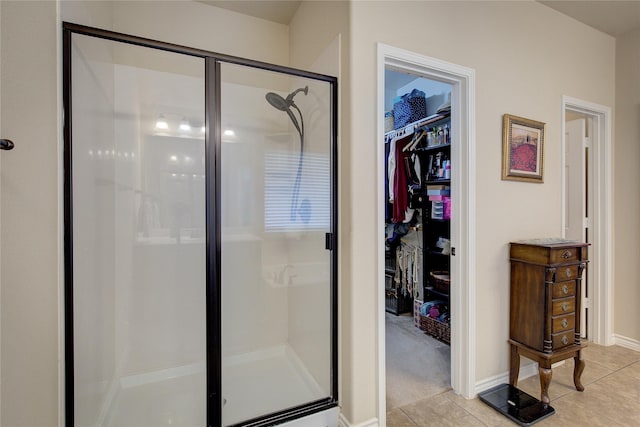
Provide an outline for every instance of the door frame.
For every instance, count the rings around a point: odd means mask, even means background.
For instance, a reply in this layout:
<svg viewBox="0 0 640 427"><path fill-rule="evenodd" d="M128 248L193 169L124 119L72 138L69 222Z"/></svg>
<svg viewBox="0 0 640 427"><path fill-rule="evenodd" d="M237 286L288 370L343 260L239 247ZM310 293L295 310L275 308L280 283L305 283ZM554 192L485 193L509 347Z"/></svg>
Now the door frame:
<svg viewBox="0 0 640 427"><path fill-rule="evenodd" d="M592 285L592 331L590 340L594 343L607 346L613 344L612 311L614 273L612 267L612 228L613 216L612 193L613 189L612 166L611 107L606 106L563 95L561 109L562 116L561 125L561 145L562 167L561 178L562 198L561 209L562 233L565 238L566 193L565 148L565 120L567 110L592 118L593 128L589 153L592 157L593 171L593 186L589 192L593 200L593 209L591 221L590 234L592 241L591 251L592 257L588 266L591 271Z"/></svg>
<svg viewBox="0 0 640 427"><path fill-rule="evenodd" d="M452 84L452 108L451 123L453 139L451 153L453 163L451 184L452 196L451 242L457 253L451 259L451 279L453 283L450 302L452 314L451 322L454 326L451 331L451 382L454 392L468 398L475 396L476 337L474 323L476 310L475 279L476 248L474 223L476 206L475 175L475 70L469 68L380 43L377 44L377 141L384 141L384 72L387 67L421 77ZM384 171L383 165L385 157L384 146L377 143L377 217L375 234L377 238L377 329L378 397L377 414L381 426L386 425L385 318L384 229L385 214Z"/></svg>

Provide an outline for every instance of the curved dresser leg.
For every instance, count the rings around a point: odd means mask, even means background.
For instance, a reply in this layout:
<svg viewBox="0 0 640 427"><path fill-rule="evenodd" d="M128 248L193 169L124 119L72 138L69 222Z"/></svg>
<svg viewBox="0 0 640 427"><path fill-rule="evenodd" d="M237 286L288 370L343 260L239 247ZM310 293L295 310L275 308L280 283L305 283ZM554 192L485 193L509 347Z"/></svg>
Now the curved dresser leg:
<svg viewBox="0 0 640 427"><path fill-rule="evenodd" d="M584 387L581 382L581 376L583 372L585 366L585 362L581 357L581 352L577 352L579 353L574 357L574 382L575 386L578 391L584 391Z"/></svg>
<svg viewBox="0 0 640 427"><path fill-rule="evenodd" d="M510 385L516 387L518 382L519 371L520 363L520 358L517 347L511 343L511 355L510 366L509 381Z"/></svg>
<svg viewBox="0 0 640 427"><path fill-rule="evenodd" d="M541 400L545 405L550 403L548 392L549 386L551 382L552 376L552 370L547 368L539 367L539 372L541 391Z"/></svg>

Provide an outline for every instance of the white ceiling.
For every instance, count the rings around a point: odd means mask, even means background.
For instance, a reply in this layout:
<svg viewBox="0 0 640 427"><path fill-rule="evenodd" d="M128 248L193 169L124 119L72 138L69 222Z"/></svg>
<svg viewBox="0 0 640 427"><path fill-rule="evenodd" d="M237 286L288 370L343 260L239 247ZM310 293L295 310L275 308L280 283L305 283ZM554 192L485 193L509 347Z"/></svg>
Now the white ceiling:
<svg viewBox="0 0 640 427"><path fill-rule="evenodd" d="M640 0L629 0L625 1L615 0L537 0L541 3L590 26L613 36L618 36L633 29L640 28ZM200 2L230 10L240 13L288 25L298 8L302 0L199 0Z"/></svg>
<svg viewBox="0 0 640 427"><path fill-rule="evenodd" d="M613 0L601 1L576 1L558 0L546 1L538 0L543 4L590 26L604 32L616 37L622 34L635 29L640 28L640 0L624 1Z"/></svg>

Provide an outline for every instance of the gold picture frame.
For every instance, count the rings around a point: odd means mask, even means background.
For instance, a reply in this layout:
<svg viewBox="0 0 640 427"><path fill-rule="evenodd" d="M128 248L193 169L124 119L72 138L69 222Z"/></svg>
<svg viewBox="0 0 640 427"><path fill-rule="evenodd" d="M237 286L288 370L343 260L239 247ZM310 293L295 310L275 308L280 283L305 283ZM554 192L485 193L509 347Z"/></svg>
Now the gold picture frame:
<svg viewBox="0 0 640 427"><path fill-rule="evenodd" d="M543 154L545 123L508 114L503 114L503 153L502 180L511 180L541 183L543 182L543 167L544 159Z"/></svg>

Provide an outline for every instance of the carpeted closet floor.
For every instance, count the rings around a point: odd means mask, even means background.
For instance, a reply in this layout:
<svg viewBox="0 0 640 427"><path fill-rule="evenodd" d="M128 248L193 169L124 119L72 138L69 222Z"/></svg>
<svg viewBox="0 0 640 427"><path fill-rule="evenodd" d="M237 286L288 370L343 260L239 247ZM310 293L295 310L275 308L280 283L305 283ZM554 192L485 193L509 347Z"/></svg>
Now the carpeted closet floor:
<svg viewBox="0 0 640 427"><path fill-rule="evenodd" d="M414 325L412 313L396 316L386 312L386 399L387 411L439 394L451 389L450 382L450 346L443 343L427 335Z"/></svg>

